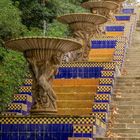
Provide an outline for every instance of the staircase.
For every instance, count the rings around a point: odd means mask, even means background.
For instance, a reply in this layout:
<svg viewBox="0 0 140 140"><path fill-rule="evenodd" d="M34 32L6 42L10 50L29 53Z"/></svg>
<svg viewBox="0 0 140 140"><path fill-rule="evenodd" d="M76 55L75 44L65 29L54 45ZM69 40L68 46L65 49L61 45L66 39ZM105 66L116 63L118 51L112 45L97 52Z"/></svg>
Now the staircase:
<svg viewBox="0 0 140 140"><path fill-rule="evenodd" d="M97 89L98 80L94 79L67 79L67 80L62 79L60 80L55 80L54 83L54 89L56 93L57 97L58 113L56 114L61 115L87 115L87 116L91 114L92 113L92 109L94 97L95 93Z"/></svg>
<svg viewBox="0 0 140 140"><path fill-rule="evenodd" d="M140 138L140 39L139 37L140 31L137 30L134 36L135 37L134 40L132 47L131 46L128 50L125 67L126 69L125 75L120 78L117 79L116 92L117 94L117 92L121 94L121 98L116 98L115 101L119 110L118 113L119 113L116 117L117 119L115 123L114 127L112 130L112 132L123 138L127 139L131 139L134 138L139 140Z"/></svg>

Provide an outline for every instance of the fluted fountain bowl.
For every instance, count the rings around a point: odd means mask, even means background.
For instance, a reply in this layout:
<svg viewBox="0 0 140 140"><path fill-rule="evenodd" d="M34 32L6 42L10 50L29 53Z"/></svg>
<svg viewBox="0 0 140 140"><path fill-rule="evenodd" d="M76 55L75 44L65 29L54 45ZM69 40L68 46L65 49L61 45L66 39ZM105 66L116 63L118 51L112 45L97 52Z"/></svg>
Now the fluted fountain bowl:
<svg viewBox="0 0 140 140"><path fill-rule="evenodd" d="M57 38L41 37L22 37L24 38L19 38L8 41L5 43L5 47L11 49L15 51L23 52L27 53L26 52L33 50L47 50L60 51L64 53L66 53L70 51L73 51L79 49L81 45L80 44L79 42L69 39Z"/></svg>
<svg viewBox="0 0 140 140"><path fill-rule="evenodd" d="M96 30L96 26L101 24L105 24L103 23L107 22L107 18L101 15L88 13L76 13L72 14L69 14L61 16L57 18L58 21L64 24L69 24L71 28L73 31L80 30L90 31L93 30L93 31Z"/></svg>
<svg viewBox="0 0 140 140"><path fill-rule="evenodd" d="M125 0L103 0L106 1L110 1L119 3L122 2L127 1Z"/></svg>
<svg viewBox="0 0 140 140"><path fill-rule="evenodd" d="M71 51L74 51L80 48L80 46L79 42L74 41L69 39L53 38L39 37L30 37L26 38L19 38L8 41L5 44L6 48L8 48L16 51L23 52L25 56L26 57L32 59L30 58L35 58L39 60L43 59L47 59L49 60L54 55L58 56Z"/></svg>
<svg viewBox="0 0 140 140"><path fill-rule="evenodd" d="M5 47L16 51L23 52L25 57L29 63L29 68L31 72L33 80L32 89L33 104L32 106L31 113L34 114L45 114L56 113L57 111L56 97L55 93L52 88L51 84L54 77L54 76L57 72L58 67L62 60L64 53L65 53L79 49L82 47L80 43L79 42L68 39L55 38L37 37L32 37L30 38L21 38L15 39L8 41L5 43Z"/></svg>
<svg viewBox="0 0 140 140"><path fill-rule="evenodd" d="M112 10L117 9L118 8L118 4L114 1L108 0L106 1L89 1L82 3L82 7L88 9L101 8Z"/></svg>

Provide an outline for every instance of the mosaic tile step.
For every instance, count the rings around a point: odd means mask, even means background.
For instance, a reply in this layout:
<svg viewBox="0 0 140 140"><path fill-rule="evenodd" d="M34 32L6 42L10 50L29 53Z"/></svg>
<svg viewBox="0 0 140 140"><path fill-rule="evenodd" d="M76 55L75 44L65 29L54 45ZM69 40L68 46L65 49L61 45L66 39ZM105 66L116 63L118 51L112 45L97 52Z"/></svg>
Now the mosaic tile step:
<svg viewBox="0 0 140 140"><path fill-rule="evenodd" d="M96 94L94 98L94 102L99 103L110 103L111 101L111 95L107 94L102 94L104 95L100 94Z"/></svg>
<svg viewBox="0 0 140 140"><path fill-rule="evenodd" d="M97 85L99 83L99 79L98 78L94 79L96 78L88 79L84 78L86 79L79 79L81 78L77 79L54 79L53 83L51 84L56 85L60 86L58 85L62 86L62 84L65 85ZM27 79L24 84L24 86L31 86L32 84L32 79Z"/></svg>
<svg viewBox="0 0 140 140"><path fill-rule="evenodd" d="M20 103L12 103L8 105L8 110L20 110L27 111L27 105Z"/></svg>
<svg viewBox="0 0 140 140"><path fill-rule="evenodd" d="M93 112L92 115L99 119L104 121L105 122L109 121L108 120L108 113L106 112Z"/></svg>
<svg viewBox="0 0 140 140"><path fill-rule="evenodd" d="M14 102L19 101L23 101L32 102L32 96L31 96L27 94L14 94L14 99L13 100Z"/></svg>
<svg viewBox="0 0 140 140"><path fill-rule="evenodd" d="M112 86L106 86L108 85L104 86L100 85L102 86L98 86L97 90L97 94L111 94L113 89L112 90Z"/></svg>
<svg viewBox="0 0 140 140"><path fill-rule="evenodd" d="M114 85L114 79L112 78L100 78L99 83L99 85Z"/></svg>
<svg viewBox="0 0 140 140"><path fill-rule="evenodd" d="M123 36L124 34L124 32L111 32L113 31L109 32L108 31L105 33L107 37L108 36L112 37L116 36L114 37L119 36Z"/></svg>
<svg viewBox="0 0 140 140"><path fill-rule="evenodd" d="M65 91L72 92L85 92L83 91L87 92L90 91L95 92L97 88L97 85L84 85L83 83L81 86L79 82L79 86L77 83L77 85L73 84L75 85L66 85L65 87L65 83L63 87L59 85L57 86L58 85L53 85L53 89L57 92L62 92L60 91L65 92ZM22 86L20 89L20 93L23 94L31 94L31 86ZM85 82L86 84L86 81Z"/></svg>
<svg viewBox="0 0 140 140"><path fill-rule="evenodd" d="M1 115L4 116L8 116L6 117L11 116L22 116L22 113L12 112L2 112Z"/></svg>
<svg viewBox="0 0 140 140"><path fill-rule="evenodd" d="M80 134L86 138L91 137L97 133L96 131L96 127L99 128L105 129L104 124L105 123L101 121L93 116L81 116L83 117L76 116L70 117L72 116L52 116L48 117L42 116L31 116L29 117L1 117L0 121L1 125L1 130L0 135L1 135L3 139L10 140L10 138L14 140L14 139L18 138L19 139L32 139L51 140L55 138L57 138L57 140L68 140L68 137L73 137L74 135L77 136L77 134Z"/></svg>
<svg viewBox="0 0 140 140"><path fill-rule="evenodd" d="M106 62L108 63L104 62L100 63L96 62L98 63L94 62L79 62L81 63L77 62L72 62L70 63L64 63L59 67L62 68L71 68L75 67L80 68L103 68L105 70L114 70L115 68L115 63L113 62Z"/></svg>
<svg viewBox="0 0 140 140"><path fill-rule="evenodd" d="M109 110L109 104L107 103L95 103L93 106L93 112L108 112Z"/></svg>
<svg viewBox="0 0 140 140"><path fill-rule="evenodd" d="M21 113L23 115L28 115L29 114L29 110L28 105L21 103L10 103L9 105L8 103L7 111L10 112Z"/></svg>

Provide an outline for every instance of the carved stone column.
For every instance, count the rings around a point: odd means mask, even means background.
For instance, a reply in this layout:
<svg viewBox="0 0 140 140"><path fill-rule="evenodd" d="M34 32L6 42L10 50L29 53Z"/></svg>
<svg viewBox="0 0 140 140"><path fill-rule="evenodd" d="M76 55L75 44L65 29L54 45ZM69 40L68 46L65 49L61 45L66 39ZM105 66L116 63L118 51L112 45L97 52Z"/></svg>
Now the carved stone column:
<svg viewBox="0 0 140 140"><path fill-rule="evenodd" d="M90 48L90 43L91 39L95 34L100 32L99 27L99 26L107 21L106 17L105 17L101 15L86 13L76 13L74 14L70 14L61 16L57 18L58 20L59 21L65 24L68 24L70 28L72 35L71 35L73 38L81 41L83 45L82 49L72 53L73 58L71 58L75 61L87 61L88 59L89 52Z"/></svg>
<svg viewBox="0 0 140 140"><path fill-rule="evenodd" d="M29 64L29 68L31 72L33 80L32 91L33 103L31 111L32 114L46 114L53 113L57 112L56 95L52 87L52 81L55 75L56 73L57 75L57 70L62 61L64 53L71 51L77 50L77 49L81 48L81 44L78 42L71 40L66 39L46 38L23 38L19 39L13 40L6 42L5 46L10 49L18 51L23 52L24 55Z"/></svg>
<svg viewBox="0 0 140 140"><path fill-rule="evenodd" d="M32 91L33 95L33 99L32 112L41 111L42 109L42 114L44 109L45 111L49 112L56 112L57 110L56 100L56 96L51 84L54 77L57 73L57 69L62 60L63 54L62 52L58 52L57 50L50 50L46 51L42 50L32 50L24 53L25 57L29 63L29 68L32 74L33 82Z"/></svg>

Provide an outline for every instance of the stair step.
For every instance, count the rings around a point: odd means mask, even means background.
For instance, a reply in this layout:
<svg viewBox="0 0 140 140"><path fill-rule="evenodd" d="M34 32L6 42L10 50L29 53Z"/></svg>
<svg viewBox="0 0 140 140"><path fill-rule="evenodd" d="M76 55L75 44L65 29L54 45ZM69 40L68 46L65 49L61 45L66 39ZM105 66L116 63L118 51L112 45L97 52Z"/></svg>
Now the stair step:
<svg viewBox="0 0 140 140"><path fill-rule="evenodd" d="M140 123L140 118L134 118L136 119L128 118L117 118L115 122L118 123L132 123L133 124Z"/></svg>
<svg viewBox="0 0 140 140"><path fill-rule="evenodd" d="M121 133L126 133L127 134L132 133L139 134L140 133L140 129L127 129L119 128L115 129L116 128L112 129L113 134L114 133L118 133L116 134Z"/></svg>
<svg viewBox="0 0 140 140"><path fill-rule="evenodd" d="M140 98L140 94L138 98L138 96L135 97L134 95L131 97L126 97L122 95L122 98L116 98L113 100L118 102L117 103L121 102L120 103L125 101L126 102L131 102L129 101L136 102L134 101L139 102Z"/></svg>
<svg viewBox="0 0 140 140"><path fill-rule="evenodd" d="M114 90L114 94L119 92L120 93L122 97L120 98L123 98L127 96L128 98L139 97L140 95L140 93L138 92L133 93L135 92L126 92L122 90L118 89L120 90L116 89L118 90Z"/></svg>
<svg viewBox="0 0 140 140"><path fill-rule="evenodd" d="M130 105L132 106L126 105L118 105L117 107L120 109L118 110L123 109L127 110L132 109L132 110L135 109L140 109L140 105Z"/></svg>
<svg viewBox="0 0 140 140"><path fill-rule="evenodd" d="M123 109L119 109L118 113L121 114L130 114L131 111L131 114L138 115L136 114L140 114L140 109L128 109L130 110Z"/></svg>
<svg viewBox="0 0 140 140"><path fill-rule="evenodd" d="M140 118L140 114L134 115L135 114L131 114L131 111L129 115L121 114L116 115L117 117L122 118L132 118L130 119Z"/></svg>
<svg viewBox="0 0 140 140"><path fill-rule="evenodd" d="M96 93L91 92L87 93L85 92L81 93L83 92L78 93L72 92L74 93L57 93L57 100L92 100L93 101L95 94Z"/></svg>
<svg viewBox="0 0 140 140"><path fill-rule="evenodd" d="M122 137L120 138L105 138L103 139L110 140L134 140L140 140L140 96L140 71L139 73L140 67L140 51L139 44L135 44L140 42L139 38L135 38L135 42L133 42L133 46L127 50L126 63L124 66L124 67L126 70L126 75L116 79L116 83L114 91L114 93L118 93L118 92L122 94L121 96L123 97L119 98L115 98L114 101L116 103L119 110L118 109L118 113L120 114L116 115L116 120L112 132L117 134ZM136 37L138 37L138 32L139 34L138 30L136 33Z"/></svg>
<svg viewBox="0 0 140 140"><path fill-rule="evenodd" d="M124 89L126 88L122 89L119 88L113 90L116 92L118 91L118 90L123 93L126 93L128 95L131 93L136 94L134 93L139 93L140 95L140 88L138 89L134 89L136 88L132 89L132 87L129 89Z"/></svg>
<svg viewBox="0 0 140 140"><path fill-rule="evenodd" d="M132 136L134 137L128 137L116 138L96 138L96 140L140 140L140 137L136 137Z"/></svg>
<svg viewBox="0 0 140 140"><path fill-rule="evenodd" d="M131 124L127 123L117 123L119 124L114 124L114 128L119 128L132 129L130 128L134 129L132 128L139 129L140 129L140 124L133 124L129 123Z"/></svg>
<svg viewBox="0 0 140 140"><path fill-rule="evenodd" d="M120 87L118 88L123 87L127 87L125 88L132 86L140 86L140 80L139 82L135 83L137 82L124 83L119 83L119 81L116 85L116 87Z"/></svg>
<svg viewBox="0 0 140 140"><path fill-rule="evenodd" d="M117 86L122 85L128 85L132 84L130 85L135 84L140 84L140 79L136 80L138 79L133 77L135 76L131 77L128 77L126 80L124 76L124 79L122 79L116 80L116 84L117 82L116 86L119 85Z"/></svg>
<svg viewBox="0 0 140 140"><path fill-rule="evenodd" d="M86 115L91 115L92 111L92 108L58 108L58 113L56 114L61 115L71 115L69 116L77 115L75 116L79 115L77 116L83 115L81 116L85 115L88 116Z"/></svg>
<svg viewBox="0 0 140 140"><path fill-rule="evenodd" d="M132 85L130 86L121 86L114 88L114 90L118 90L129 91L140 91L140 87L138 86Z"/></svg>
<svg viewBox="0 0 140 140"><path fill-rule="evenodd" d="M16 115L21 116L22 116L22 113L12 112L2 112L1 115L3 116L7 116L5 117L10 116L8 117L14 116L18 116Z"/></svg>
<svg viewBox="0 0 140 140"><path fill-rule="evenodd" d="M136 101L135 100L131 101L119 101L118 100L117 105L139 105L140 107L140 101Z"/></svg>
<svg viewBox="0 0 140 140"><path fill-rule="evenodd" d="M76 93L83 92L96 92L97 90L97 86L92 86L94 85L90 86L71 86L67 87L69 86L65 87L60 86L62 87L54 87L52 88L56 91L54 92L64 92L62 93L67 92L78 92Z"/></svg>
<svg viewBox="0 0 140 140"><path fill-rule="evenodd" d="M140 140L140 134L128 133L130 134L120 133L118 134L122 137L129 138L133 139L132 138L135 140L135 139L138 140L136 139Z"/></svg>
<svg viewBox="0 0 140 140"><path fill-rule="evenodd" d="M58 108L91 108L92 109L93 104L93 100L58 100L57 103Z"/></svg>

